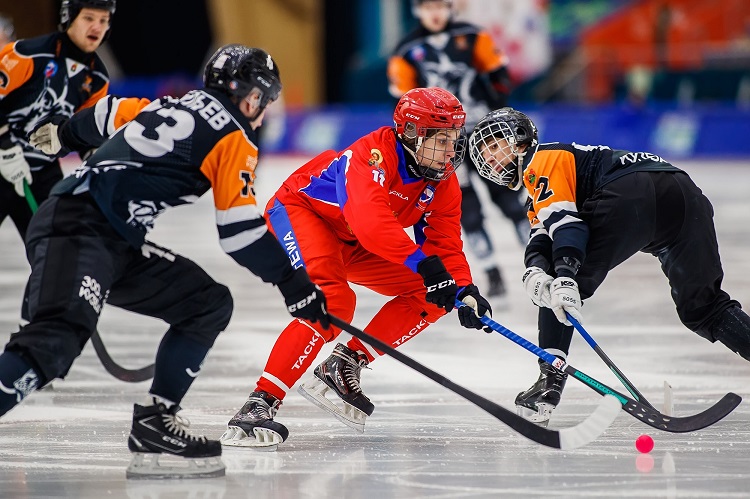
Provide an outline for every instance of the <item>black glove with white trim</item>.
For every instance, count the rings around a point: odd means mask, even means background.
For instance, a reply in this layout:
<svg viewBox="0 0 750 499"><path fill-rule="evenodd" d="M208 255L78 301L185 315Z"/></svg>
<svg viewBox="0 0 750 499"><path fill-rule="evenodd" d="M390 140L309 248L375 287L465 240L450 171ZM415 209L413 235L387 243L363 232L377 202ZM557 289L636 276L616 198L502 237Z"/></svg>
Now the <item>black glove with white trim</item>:
<svg viewBox="0 0 750 499"><path fill-rule="evenodd" d="M480 318L486 315L492 316L492 310L489 303L480 293L478 288L473 284L469 284L458 295L458 300L462 301L468 306L463 306L458 309L459 319L462 326L471 329L481 329L485 328L485 331L490 332L481 321Z"/></svg>
<svg viewBox="0 0 750 499"><path fill-rule="evenodd" d="M452 311L455 305L455 301L458 288L455 281L445 267L438 255L433 255L426 258L419 263L417 267L417 272L422 276L424 284L427 290L426 297L426 302L434 304L448 312Z"/></svg>

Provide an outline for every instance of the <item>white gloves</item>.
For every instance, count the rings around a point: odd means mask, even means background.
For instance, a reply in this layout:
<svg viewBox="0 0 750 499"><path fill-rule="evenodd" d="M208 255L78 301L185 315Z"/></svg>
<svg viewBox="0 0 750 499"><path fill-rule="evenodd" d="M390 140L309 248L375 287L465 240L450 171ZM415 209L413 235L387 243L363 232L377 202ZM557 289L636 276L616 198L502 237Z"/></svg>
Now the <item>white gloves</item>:
<svg viewBox="0 0 750 499"><path fill-rule="evenodd" d="M58 129L58 125L51 122L40 127L31 134L29 138L30 144L44 153L51 156L55 155L62 149L62 145L59 140L57 131Z"/></svg>
<svg viewBox="0 0 750 499"><path fill-rule="evenodd" d="M522 280L526 292L536 306L551 308L550 286L554 278L538 267L530 267L525 270Z"/></svg>
<svg viewBox="0 0 750 499"><path fill-rule="evenodd" d="M15 145L9 149L0 149L0 173L5 180L13 184L16 192L19 196L24 197L23 179L29 184L33 183L29 165L24 157L21 145Z"/></svg>
<svg viewBox="0 0 750 499"><path fill-rule="evenodd" d="M566 316L566 311L576 320L580 323L582 322L581 305L581 301L577 283L573 278L567 277L558 277L552 281L550 288L551 307L557 318L560 322L566 325L572 325Z"/></svg>

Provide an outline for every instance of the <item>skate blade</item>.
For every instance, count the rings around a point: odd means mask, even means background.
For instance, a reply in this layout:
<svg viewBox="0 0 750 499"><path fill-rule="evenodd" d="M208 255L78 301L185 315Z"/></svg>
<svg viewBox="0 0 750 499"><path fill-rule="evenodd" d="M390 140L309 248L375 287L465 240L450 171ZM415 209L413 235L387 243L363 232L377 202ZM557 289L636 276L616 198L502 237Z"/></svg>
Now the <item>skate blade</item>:
<svg viewBox="0 0 750 499"><path fill-rule="evenodd" d="M537 412L524 406L516 405L517 413L518 415L542 427L547 428L551 417L551 413L556 407L549 404L543 403L539 403L537 406Z"/></svg>
<svg viewBox="0 0 750 499"><path fill-rule="evenodd" d="M126 472L126 479L154 479L209 478L225 476L226 469L224 464L219 456L202 458L187 458L155 453L139 453L135 452ZM160 458L166 458L167 463L159 462Z"/></svg>
<svg viewBox="0 0 750 499"><path fill-rule="evenodd" d="M254 437L248 436L244 430L236 426L229 426L219 440L223 446L253 448L260 451L272 452L277 450L279 444L283 442L282 436L272 430L264 428L253 428Z"/></svg>
<svg viewBox="0 0 750 499"><path fill-rule="evenodd" d="M338 406L328 399L325 395L330 389L324 382L313 376L313 380L303 383L299 386L298 391L302 396L320 408L330 413L341 422L359 432L364 432L364 428L367 416L366 414L350 404L340 399L343 407Z"/></svg>

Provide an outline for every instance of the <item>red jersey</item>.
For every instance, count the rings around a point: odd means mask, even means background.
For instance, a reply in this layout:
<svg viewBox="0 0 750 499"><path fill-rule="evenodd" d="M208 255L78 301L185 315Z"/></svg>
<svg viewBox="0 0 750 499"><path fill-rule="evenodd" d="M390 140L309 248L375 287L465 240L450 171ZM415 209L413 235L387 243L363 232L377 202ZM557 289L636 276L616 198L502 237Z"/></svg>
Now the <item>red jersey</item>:
<svg viewBox="0 0 750 499"><path fill-rule="evenodd" d="M470 271L463 250L460 230L461 192L457 178L453 175L442 181L432 181L410 175L406 163L408 154L398 141L392 127L382 127L358 140L341 152L325 151L301 167L286 180L275 196L284 204L302 204L314 211L330 225L343 242L359 242L366 250L389 261L407 266L415 272L419 263L428 255L438 255L459 286L464 286L472 282ZM410 227L414 229L414 239L410 238L404 229Z"/></svg>

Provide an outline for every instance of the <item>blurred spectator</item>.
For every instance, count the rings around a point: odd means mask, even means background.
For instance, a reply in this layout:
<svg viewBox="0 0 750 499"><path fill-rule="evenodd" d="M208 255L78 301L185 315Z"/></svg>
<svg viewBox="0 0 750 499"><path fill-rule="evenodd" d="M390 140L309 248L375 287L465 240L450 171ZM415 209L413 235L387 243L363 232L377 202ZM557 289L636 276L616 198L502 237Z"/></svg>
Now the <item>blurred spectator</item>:
<svg viewBox="0 0 750 499"><path fill-rule="evenodd" d="M412 88L436 86L449 90L460 99L467 113L466 125L468 133L480 118L489 111L506 106L510 87L507 56L497 49L488 33L478 26L453 20L452 2L448 0L413 0L413 13L421 24L399 43L388 63L389 91L396 99ZM480 199L471 181L477 170L468 163L457 170L462 192L462 209L461 224L470 250L477 259L487 278L487 296L495 299L503 297L506 292L492 242L485 228ZM491 199L512 222L522 243L528 239L529 226L524 207L515 192L501 188L492 182L484 181Z"/></svg>
<svg viewBox="0 0 750 499"><path fill-rule="evenodd" d="M0 47L5 45L16 40L16 37L14 25L12 19L1 13L0 14Z"/></svg>

